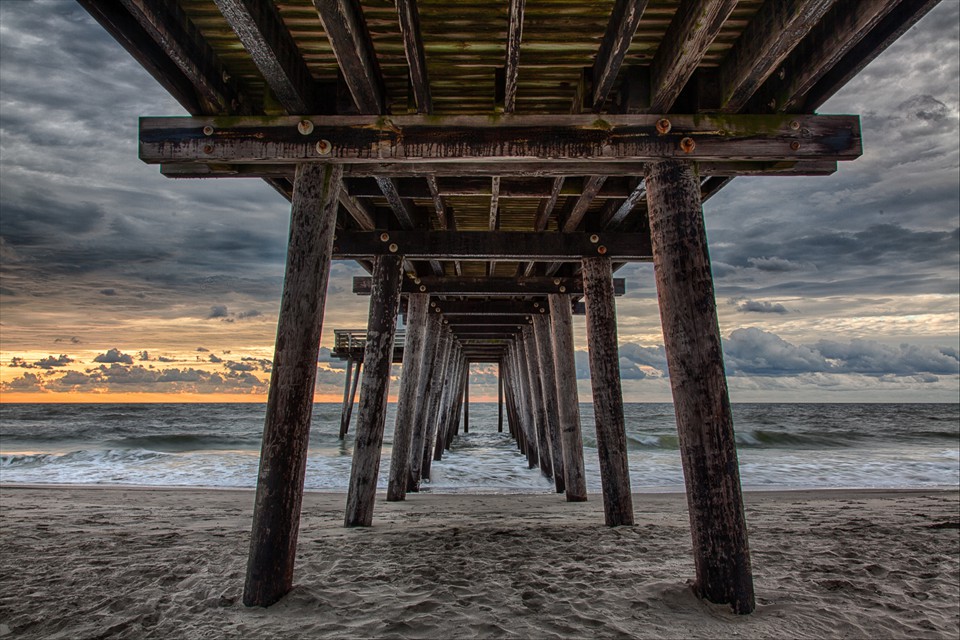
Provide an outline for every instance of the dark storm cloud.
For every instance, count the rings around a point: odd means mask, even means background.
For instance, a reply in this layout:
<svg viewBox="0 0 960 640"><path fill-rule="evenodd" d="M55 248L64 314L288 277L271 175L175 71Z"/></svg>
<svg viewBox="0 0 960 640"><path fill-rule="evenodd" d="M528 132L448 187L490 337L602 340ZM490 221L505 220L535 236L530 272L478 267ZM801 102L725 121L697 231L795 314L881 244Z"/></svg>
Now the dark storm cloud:
<svg viewBox="0 0 960 640"><path fill-rule="evenodd" d="M93 361L99 363L112 363L133 364L133 357L128 354L124 354L119 349L113 348L104 353L99 355L94 358Z"/></svg>
<svg viewBox="0 0 960 640"><path fill-rule="evenodd" d="M208 319L227 318L229 315L226 305L215 305L210 308L210 312L207 316Z"/></svg>

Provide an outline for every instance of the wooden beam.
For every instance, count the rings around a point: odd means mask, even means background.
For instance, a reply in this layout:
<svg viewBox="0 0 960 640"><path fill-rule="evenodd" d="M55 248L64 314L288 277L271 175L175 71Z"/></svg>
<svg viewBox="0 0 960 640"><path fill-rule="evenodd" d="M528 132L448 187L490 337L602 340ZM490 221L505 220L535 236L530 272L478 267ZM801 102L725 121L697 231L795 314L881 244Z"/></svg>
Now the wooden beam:
<svg viewBox="0 0 960 640"><path fill-rule="evenodd" d="M552 293L560 293L568 295L583 295L582 279L578 277L513 277L453 276L421 276L410 278L405 278L402 287L402 292L410 294L425 293L440 295L475 296L479 295L486 296L545 295ZM353 293L360 295L369 295L372 290L373 279L368 276L355 276L353 280ZM625 278L614 278L615 295L623 295L625 291Z"/></svg>
<svg viewBox="0 0 960 640"><path fill-rule="evenodd" d="M561 176L553 179L549 196L542 199L536 214L533 227L533 231L542 231L546 229L548 224L549 219L555 207L562 190L565 178Z"/></svg>
<svg viewBox="0 0 960 640"><path fill-rule="evenodd" d="M441 195L437 179L433 174L426 177L426 182L428 187L429 193L434 205L434 228L441 230L448 230L447 220L446 207Z"/></svg>
<svg viewBox="0 0 960 640"><path fill-rule="evenodd" d="M317 113L313 78L297 46L275 4L261 0L214 0L217 6L250 55L273 94L289 114Z"/></svg>
<svg viewBox="0 0 960 640"><path fill-rule="evenodd" d="M671 108L737 4L737 0L684 0L678 8L658 48L650 67L650 104L648 109L652 113L667 113Z"/></svg>
<svg viewBox="0 0 960 640"><path fill-rule="evenodd" d="M625 200L621 204L611 211L609 217L605 216L601 221L601 228L606 229L615 229L626 220L636 207L645 202L646 189L644 181L640 180L635 188Z"/></svg>
<svg viewBox="0 0 960 640"><path fill-rule="evenodd" d="M419 14L416 0L396 0L400 28L409 70L410 84L417 108L417 113L426 114L432 113L433 109L423 44L421 36Z"/></svg>
<svg viewBox="0 0 960 640"><path fill-rule="evenodd" d="M455 300L445 300L431 301L431 313L442 313L446 317L453 315L494 316L545 313L547 309L546 298L538 299L533 298L524 300L487 300L477 299Z"/></svg>
<svg viewBox="0 0 960 640"><path fill-rule="evenodd" d="M364 116L313 116L313 130L302 134L301 117L225 117L140 118L140 158L148 163L181 162L220 163L296 163L308 161L372 164L470 161L490 163L501 176L512 162L539 162L544 173L553 165L576 164L583 168L624 161L648 162L673 157L696 161L747 161L852 160L861 154L860 125L857 116L781 115L748 116L738 115L671 115L668 135L657 132L658 117L651 115L616 115L599 119L593 116L505 116L495 121L482 115L439 119L421 116L368 117ZM374 174L383 176L380 166L372 168ZM603 175L588 168L584 173Z"/></svg>
<svg viewBox="0 0 960 640"><path fill-rule="evenodd" d="M413 230L409 231L369 232L355 232L343 231L338 233L334 253L336 259L355 259L397 253L413 260L503 260L578 261L583 257L603 255L625 261L650 261L649 235L641 233L558 233L483 231L435 231Z"/></svg>
<svg viewBox="0 0 960 640"><path fill-rule="evenodd" d="M397 190L396 184L393 179L382 177L376 177L376 181L388 203L391 209L396 217L401 228L406 229L413 229L415 226L415 215L412 205L407 201L401 198Z"/></svg>
<svg viewBox="0 0 960 640"><path fill-rule="evenodd" d="M398 256L379 256L374 263L374 290L370 299L368 327L364 355L365 372L362 380L358 412L358 418L344 522L345 526L371 526L376 494L385 424L395 337L402 273L402 259Z"/></svg>
<svg viewBox="0 0 960 640"><path fill-rule="evenodd" d="M270 606L290 591L292 584L320 339L340 183L339 166L302 165L297 171L292 208L286 272L279 316L274 365L270 381L243 601L246 606Z"/></svg>
<svg viewBox="0 0 960 640"><path fill-rule="evenodd" d="M761 85L782 63L794 48L820 20L835 0L767 0L744 30L721 64L720 71L720 95L722 111L732 113L740 111Z"/></svg>
<svg viewBox="0 0 960 640"><path fill-rule="evenodd" d="M592 99L592 110L596 113L602 111L605 102L616 81L619 71L633 38L647 4L647 0L616 0L599 50L592 69L593 86Z"/></svg>
<svg viewBox="0 0 960 640"><path fill-rule="evenodd" d="M455 345L455 339L449 330L444 328L441 339L440 356L434 372L431 376L430 387L425 399L427 406L425 435L422 450L410 452L421 457L420 472L420 480L430 480L435 440L438 432L439 423L441 419L440 412L445 388L449 385L448 377Z"/></svg>
<svg viewBox="0 0 960 640"><path fill-rule="evenodd" d="M569 216L563 221L562 230L566 232L576 231L579 227L590 205L603 185L606 178L605 176L590 176L587 180L584 186L583 192L577 200Z"/></svg>
<svg viewBox="0 0 960 640"><path fill-rule="evenodd" d="M371 206L360 200L351 196L346 189L342 188L340 194L339 202L356 223L361 230L373 230L376 226L375 221Z"/></svg>
<svg viewBox="0 0 960 640"><path fill-rule="evenodd" d="M419 492L420 469L422 462L422 457L420 453L423 449L426 432L427 399L430 380L434 373L439 353L440 340L443 330L442 318L437 314L428 313L426 330L424 340L424 353L417 381L416 394L418 398L416 410L412 423L412 433L408 459L407 463L406 492Z"/></svg>
<svg viewBox="0 0 960 640"><path fill-rule="evenodd" d="M499 211L500 183L500 176L493 176L491 179L491 195L489 215L489 231L495 231L499 229L499 219L498 215Z"/></svg>
<svg viewBox="0 0 960 640"><path fill-rule="evenodd" d="M508 23L508 33L506 51L505 70L504 113L512 113L515 109L520 52L524 15L525 0L509 0Z"/></svg>
<svg viewBox="0 0 960 640"><path fill-rule="evenodd" d="M572 312L569 298L563 295L551 294L549 298L555 377L558 396L558 411L564 461L563 465L566 497L567 502L580 502L588 500L585 476L576 369L572 324Z"/></svg>
<svg viewBox="0 0 960 640"><path fill-rule="evenodd" d="M542 475L549 479L553 479L553 459L547 421L547 410L542 393L541 380L544 374L540 369L536 342L532 325L524 326L522 339L517 342L522 345L528 372L529 387L534 423L537 435L539 464Z"/></svg>
<svg viewBox="0 0 960 640"><path fill-rule="evenodd" d="M533 334L540 374L539 381L544 410L546 434L550 444L554 484L557 493L565 493L564 455L561 438L555 366L550 318L546 315L534 316Z"/></svg>
<svg viewBox="0 0 960 640"><path fill-rule="evenodd" d="M314 0L314 4L340 68L342 75L359 111L366 114L380 114L384 112L386 103L384 84L377 59L359 1L355 0Z"/></svg>
<svg viewBox="0 0 960 640"><path fill-rule="evenodd" d="M585 297L587 315L586 324L597 440L604 508L605 522L608 526L630 525L634 524L619 364L616 312L612 288L611 262L606 256L583 259L584 283L587 290Z"/></svg>
<svg viewBox="0 0 960 640"><path fill-rule="evenodd" d="M730 604L735 613L747 614L754 610L754 593L732 415L724 368L720 334L700 196L700 186L693 167L688 163L671 161L652 165L646 174L650 220L655 252L655 276L687 494L696 571L695 593L717 604ZM588 305L588 327L591 318Z"/></svg>

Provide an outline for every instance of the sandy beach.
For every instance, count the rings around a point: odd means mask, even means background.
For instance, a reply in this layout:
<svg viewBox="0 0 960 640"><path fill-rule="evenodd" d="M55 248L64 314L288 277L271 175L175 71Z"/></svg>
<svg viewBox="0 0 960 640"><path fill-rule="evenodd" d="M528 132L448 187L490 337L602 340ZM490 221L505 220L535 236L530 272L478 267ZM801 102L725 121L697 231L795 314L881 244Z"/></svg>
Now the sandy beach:
<svg viewBox="0 0 960 640"><path fill-rule="evenodd" d="M960 626L960 502L957 491L808 491L746 493L758 608L752 616L735 616L726 608L697 601L685 583L693 574L685 500L683 494L639 494L634 496L636 527L605 528L600 497L572 505L553 495L411 495L406 503L379 502L374 528L346 529L341 526L345 498L342 494L310 493L305 497L294 591L270 609L248 609L240 603L253 501L253 491L103 487L36 487L3 485L0 496L0 636L42 638L116 637L121 638L477 637L852 638L956 638Z"/></svg>

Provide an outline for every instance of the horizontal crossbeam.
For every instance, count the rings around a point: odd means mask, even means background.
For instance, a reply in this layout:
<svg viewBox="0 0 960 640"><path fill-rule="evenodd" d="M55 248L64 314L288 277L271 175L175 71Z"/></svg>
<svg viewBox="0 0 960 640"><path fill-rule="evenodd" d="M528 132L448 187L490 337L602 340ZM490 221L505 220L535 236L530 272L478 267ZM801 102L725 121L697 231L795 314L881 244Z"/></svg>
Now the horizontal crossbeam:
<svg viewBox="0 0 960 640"><path fill-rule="evenodd" d="M584 257L605 256L621 261L651 261L652 257L649 233L546 233L540 232L392 230L388 232L338 232L334 242L333 255L334 259L356 259L395 254L414 260L504 260L579 261Z"/></svg>
<svg viewBox="0 0 960 640"><path fill-rule="evenodd" d="M193 162L206 163L298 163L308 161L332 161L346 164L398 162L402 163L480 161L498 164L534 160L549 165L588 160L597 163L626 160L644 162L667 158L683 158L693 160L851 160L861 155L860 122L855 115L670 115L668 119L655 115L621 115L601 117L578 115L480 116L415 116L191 117L140 118L140 158L149 163Z"/></svg>
<svg viewBox="0 0 960 640"><path fill-rule="evenodd" d="M472 295L495 296L540 295L555 293L564 293L572 295L583 295L582 277L520 277L516 278L453 276L447 277L427 276L405 278L402 284L402 293L425 293L466 296ZM353 277L353 293L361 295L370 295L372 291L372 278L368 276ZM625 278L613 278L615 295L623 295L625 291Z"/></svg>

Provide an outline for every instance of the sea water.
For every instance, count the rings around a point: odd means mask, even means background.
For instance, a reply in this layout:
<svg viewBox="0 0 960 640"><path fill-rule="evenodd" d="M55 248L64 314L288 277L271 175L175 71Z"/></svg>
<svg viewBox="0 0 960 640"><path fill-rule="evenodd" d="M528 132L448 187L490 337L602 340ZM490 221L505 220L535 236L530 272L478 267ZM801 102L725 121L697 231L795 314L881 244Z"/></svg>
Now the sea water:
<svg viewBox="0 0 960 640"><path fill-rule="evenodd" d="M254 487L257 475L265 406L252 404L5 404L0 405L0 482L221 487ZM746 489L957 487L960 483L960 404L733 404L742 483ZM509 493L551 492L554 484L528 465L507 432L497 433L497 404L471 402L469 434L459 433L443 460L432 464L432 477L423 489L430 492ZM639 491L683 491L683 478L672 404L625 404L625 417L631 484ZM340 404L318 404L314 406L306 479L307 490L345 491L348 485L356 417L346 440L339 440ZM588 490L595 494L601 489L592 405L580 404ZM388 406L379 485L384 490L390 465L395 405Z"/></svg>

